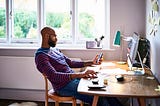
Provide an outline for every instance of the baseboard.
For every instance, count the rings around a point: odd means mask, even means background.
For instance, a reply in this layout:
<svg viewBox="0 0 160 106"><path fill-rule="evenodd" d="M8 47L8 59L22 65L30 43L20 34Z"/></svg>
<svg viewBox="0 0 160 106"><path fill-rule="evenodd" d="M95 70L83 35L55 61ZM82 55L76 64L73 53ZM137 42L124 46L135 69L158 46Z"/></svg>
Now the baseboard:
<svg viewBox="0 0 160 106"><path fill-rule="evenodd" d="M10 88L12 89L8 88L0 88L0 99L8 99L21 100L25 100L40 101L45 101L45 91L43 90L37 90L23 89L14 89Z"/></svg>
<svg viewBox="0 0 160 106"><path fill-rule="evenodd" d="M18 100L33 101L39 101L44 102L45 100L45 90L36 90L30 89L32 90L28 89L19 89L5 88L0 88L0 99L7 99ZM81 101L77 100L77 104L80 104L80 102ZM50 100L48 101L50 102L54 102L56 101ZM69 101L67 102L62 102L65 103L72 103Z"/></svg>

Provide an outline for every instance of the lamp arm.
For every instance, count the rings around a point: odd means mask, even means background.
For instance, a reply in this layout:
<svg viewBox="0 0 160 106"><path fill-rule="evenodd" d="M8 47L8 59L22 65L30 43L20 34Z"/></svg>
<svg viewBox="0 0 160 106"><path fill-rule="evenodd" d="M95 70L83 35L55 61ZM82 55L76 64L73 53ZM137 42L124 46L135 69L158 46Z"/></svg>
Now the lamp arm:
<svg viewBox="0 0 160 106"><path fill-rule="evenodd" d="M127 37L123 35L121 36L122 40L129 42L132 41L133 37Z"/></svg>

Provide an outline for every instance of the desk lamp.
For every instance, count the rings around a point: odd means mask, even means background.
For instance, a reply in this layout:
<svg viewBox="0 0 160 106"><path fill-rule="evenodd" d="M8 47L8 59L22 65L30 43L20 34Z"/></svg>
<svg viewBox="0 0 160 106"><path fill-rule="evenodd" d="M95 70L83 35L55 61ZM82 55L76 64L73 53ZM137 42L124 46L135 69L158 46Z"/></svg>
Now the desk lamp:
<svg viewBox="0 0 160 106"><path fill-rule="evenodd" d="M119 31L118 30L114 39L114 46L116 46L120 47L121 43L121 32Z"/></svg>
<svg viewBox="0 0 160 106"><path fill-rule="evenodd" d="M114 39L113 45L117 47L121 47L121 55L120 53L121 57L120 55L120 61L116 63L121 64L126 64L126 62L122 61L123 51L123 45L121 43L122 36L120 31L117 31L117 32Z"/></svg>

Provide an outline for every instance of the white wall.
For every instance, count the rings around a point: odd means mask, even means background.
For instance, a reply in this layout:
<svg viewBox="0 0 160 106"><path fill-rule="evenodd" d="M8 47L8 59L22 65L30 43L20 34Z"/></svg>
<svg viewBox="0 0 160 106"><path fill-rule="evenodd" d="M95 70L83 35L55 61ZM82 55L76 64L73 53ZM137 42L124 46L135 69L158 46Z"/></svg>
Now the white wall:
<svg viewBox="0 0 160 106"><path fill-rule="evenodd" d="M39 73L37 72L36 71L34 63L34 55L35 49L29 49L25 50L21 49L0 49L0 98L15 98L17 99L15 95L19 95L22 99L21 95L26 97L25 99L37 100L41 100L44 96L41 90L43 83ZM137 32L143 35L145 35L145 0L110 0L111 5L110 24L111 40L110 44L112 49L116 49L115 51L111 50L101 50L103 51L105 60L119 60L120 58L120 49L112 46L112 42L116 31L120 29L126 36L129 36L133 34L133 32ZM102 51L96 50L63 50L61 51L69 57L79 57L83 59L84 60L89 59L93 59L93 58L97 53ZM126 58L126 50L124 46L125 51L123 52L124 61ZM5 94L8 92L9 96ZM29 95L33 93L34 97L31 95ZM8 88L6 89L1 89L3 88ZM36 88L37 90L34 89Z"/></svg>
<svg viewBox="0 0 160 106"><path fill-rule="evenodd" d="M150 35L151 28L153 28L153 26L148 22L149 16L149 15L151 12L151 1L149 0L147 0L147 4L146 9L147 10L146 13L146 37L150 40L151 48L151 68L153 72L160 82L160 70L159 72L160 68L159 66L160 60L160 25L158 25L157 30L158 28L158 32L154 34L156 35L154 36L155 35ZM159 19L160 17L160 9L159 11ZM159 2L159 9L160 7L160 0Z"/></svg>
<svg viewBox="0 0 160 106"><path fill-rule="evenodd" d="M146 0L146 37L150 40L151 48L151 69L153 73L156 77L158 80L159 82L160 80L160 65L159 67L160 61L160 25L157 26L158 32L157 30L157 34L156 32L154 37L154 35L150 35L150 32L153 27L149 22L148 19L149 21L149 14L151 13L152 9L151 0ZM156 99L156 102L157 106L159 106L160 102L160 99ZM159 9L158 16L160 19L160 11ZM160 1L158 0L159 8L160 10Z"/></svg>

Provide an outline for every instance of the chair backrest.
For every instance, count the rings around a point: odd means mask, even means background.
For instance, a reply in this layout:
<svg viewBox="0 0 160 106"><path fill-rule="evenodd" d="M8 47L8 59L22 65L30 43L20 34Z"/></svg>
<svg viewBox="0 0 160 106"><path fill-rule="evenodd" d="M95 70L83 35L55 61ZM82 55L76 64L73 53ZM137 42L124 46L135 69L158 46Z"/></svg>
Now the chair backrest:
<svg viewBox="0 0 160 106"><path fill-rule="evenodd" d="M43 75L45 82L45 106L48 106L48 80L46 75L44 73Z"/></svg>
<svg viewBox="0 0 160 106"><path fill-rule="evenodd" d="M55 103L56 103L55 106L59 106L57 102L58 101L72 101L72 103L73 101L72 106L76 106L76 98L72 97L61 97L56 94L54 94L51 96L49 95L49 91L48 87L49 89L48 83L49 85L48 80L48 79L46 75L44 73L43 75L45 82L45 106L48 106L48 99L51 98L57 100ZM80 102L80 106L83 106L83 102L81 100ZM50 91L52 91L51 89Z"/></svg>

